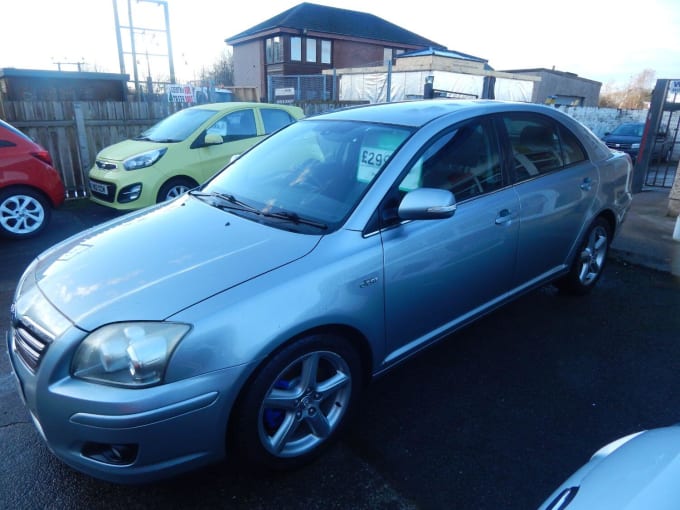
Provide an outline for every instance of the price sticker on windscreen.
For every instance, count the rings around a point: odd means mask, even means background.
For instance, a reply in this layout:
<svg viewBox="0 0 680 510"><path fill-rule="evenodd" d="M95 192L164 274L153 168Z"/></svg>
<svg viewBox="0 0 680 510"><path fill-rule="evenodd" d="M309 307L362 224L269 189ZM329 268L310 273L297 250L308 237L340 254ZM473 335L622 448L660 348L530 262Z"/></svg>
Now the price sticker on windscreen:
<svg viewBox="0 0 680 510"><path fill-rule="evenodd" d="M362 182L371 182L379 170L388 160L392 154L393 150L388 150L376 147L362 147L359 158L359 163L358 168L357 179Z"/></svg>

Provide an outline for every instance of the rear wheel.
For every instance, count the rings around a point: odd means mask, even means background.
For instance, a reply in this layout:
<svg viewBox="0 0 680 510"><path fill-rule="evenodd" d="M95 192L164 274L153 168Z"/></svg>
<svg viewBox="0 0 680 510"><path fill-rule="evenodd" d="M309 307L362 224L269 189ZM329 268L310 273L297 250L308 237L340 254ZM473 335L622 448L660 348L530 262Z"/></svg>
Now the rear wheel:
<svg viewBox="0 0 680 510"><path fill-rule="evenodd" d="M233 444L239 455L251 468L280 470L296 468L312 460L337 437L347 420L351 410L358 397L361 387L360 362L354 349L341 338L330 335L316 335L304 338L284 348L265 364L247 387L235 411L232 433Z"/></svg>
<svg viewBox="0 0 680 510"><path fill-rule="evenodd" d="M43 230L51 218L51 205L38 191L25 187L17 187L0 191L0 233L5 237L20 239L35 236Z"/></svg>
<svg viewBox="0 0 680 510"><path fill-rule="evenodd" d="M591 225L576 255L569 273L555 283L559 289L572 294L581 295L589 293L594 287L601 276L605 266L611 240L611 228L608 222L602 217L598 217Z"/></svg>
<svg viewBox="0 0 680 510"><path fill-rule="evenodd" d="M187 191L196 187L197 183L190 178L182 177L176 177L168 181L161 186L157 196L157 203L158 203L173 199L179 196Z"/></svg>

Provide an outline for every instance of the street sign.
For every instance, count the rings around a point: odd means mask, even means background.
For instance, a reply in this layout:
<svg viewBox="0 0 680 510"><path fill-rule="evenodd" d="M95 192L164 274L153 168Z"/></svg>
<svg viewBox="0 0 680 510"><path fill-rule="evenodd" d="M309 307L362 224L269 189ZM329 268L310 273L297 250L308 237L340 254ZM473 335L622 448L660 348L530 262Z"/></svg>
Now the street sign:
<svg viewBox="0 0 680 510"><path fill-rule="evenodd" d="M680 93L680 79L673 79L675 80L670 80L669 87L669 92L675 94Z"/></svg>

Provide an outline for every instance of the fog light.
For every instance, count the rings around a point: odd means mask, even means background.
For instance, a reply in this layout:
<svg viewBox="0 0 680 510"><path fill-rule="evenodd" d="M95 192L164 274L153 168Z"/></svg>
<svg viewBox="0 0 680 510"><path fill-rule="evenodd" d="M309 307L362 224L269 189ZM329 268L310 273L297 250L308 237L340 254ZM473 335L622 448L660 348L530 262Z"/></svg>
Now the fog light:
<svg viewBox="0 0 680 510"><path fill-rule="evenodd" d="M128 465L133 463L136 459L139 448L137 444L113 444L91 443L86 443L81 450L84 456L103 463L115 465Z"/></svg>
<svg viewBox="0 0 680 510"><path fill-rule="evenodd" d="M118 195L118 203L128 203L138 199L140 197L142 190L142 183L137 183L121 188L121 189Z"/></svg>

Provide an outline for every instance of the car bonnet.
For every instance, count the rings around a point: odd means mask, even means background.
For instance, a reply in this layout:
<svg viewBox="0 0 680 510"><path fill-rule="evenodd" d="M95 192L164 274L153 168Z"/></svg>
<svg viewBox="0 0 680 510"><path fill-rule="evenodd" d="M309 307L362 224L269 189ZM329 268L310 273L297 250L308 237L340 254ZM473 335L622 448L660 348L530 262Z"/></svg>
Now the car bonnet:
<svg viewBox="0 0 680 510"><path fill-rule="evenodd" d="M680 427L674 426L647 431L628 442L603 459L593 459L594 465L579 483L580 487L574 501L566 507L570 510L599 508L597 509L657 510L677 508L680 497L680 485L677 480L680 473Z"/></svg>
<svg viewBox="0 0 680 510"><path fill-rule="evenodd" d="M82 329L91 330L110 322L133 320L161 320L195 303L304 256L316 246L320 236L299 234L266 226L215 208L201 201L185 195L176 201L135 214L87 231L49 250L40 256L31 275L46 299L70 320Z"/></svg>

